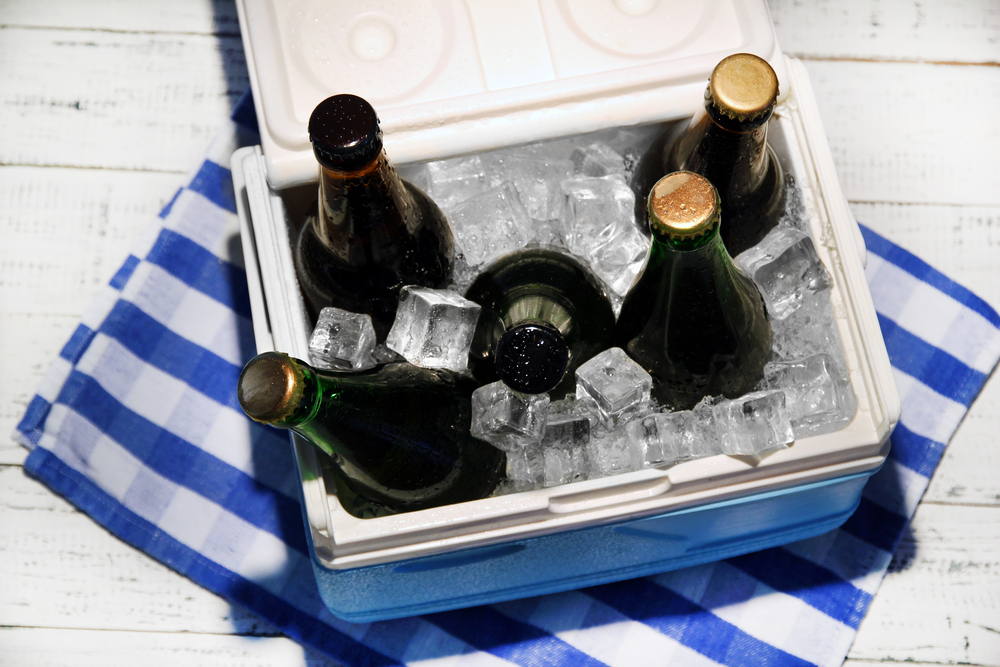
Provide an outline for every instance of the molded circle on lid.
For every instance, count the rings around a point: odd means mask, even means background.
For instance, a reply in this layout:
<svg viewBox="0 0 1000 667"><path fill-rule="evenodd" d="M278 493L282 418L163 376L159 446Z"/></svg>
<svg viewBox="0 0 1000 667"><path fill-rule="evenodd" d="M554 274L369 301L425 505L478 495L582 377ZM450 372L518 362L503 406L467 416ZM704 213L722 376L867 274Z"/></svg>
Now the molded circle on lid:
<svg viewBox="0 0 1000 667"><path fill-rule="evenodd" d="M309 134L317 160L327 168L345 171L356 171L368 165L378 157L382 149L382 134L375 109L365 100L355 95L343 94L329 97L316 106L310 117L308 128Z"/></svg>
<svg viewBox="0 0 1000 667"><path fill-rule="evenodd" d="M664 176L651 189L648 201L648 210L650 217L650 227L654 232L677 239L699 237L712 230L719 217L720 201L717 191L707 179L693 172L679 171Z"/></svg>
<svg viewBox="0 0 1000 667"><path fill-rule="evenodd" d="M367 61L381 60L391 54L396 44L396 33L392 26L383 19L374 17L363 17L349 29L349 41L352 51L360 58Z"/></svg>
<svg viewBox="0 0 1000 667"><path fill-rule="evenodd" d="M276 352L265 352L251 359L244 368L238 381L238 400L245 413L254 420L265 423L277 422L289 416L298 405L302 395L301 376L296 364L291 358L284 354Z"/></svg>
<svg viewBox="0 0 1000 667"><path fill-rule="evenodd" d="M592 0L555 0L567 27L579 38L592 48L617 57L644 59L667 54L699 39L713 24L716 14L715 3L692 0L685 2L667 2L660 0L619 0L599 2Z"/></svg>
<svg viewBox="0 0 1000 667"><path fill-rule="evenodd" d="M355 0L296 0L288 28L282 30L287 36L286 43L293 65L290 69L315 91L316 97L338 91L355 91L383 109L387 104L410 99L434 81L446 68L457 38L453 8L447 0L380 0L374 3Z"/></svg>
<svg viewBox="0 0 1000 667"><path fill-rule="evenodd" d="M708 91L713 103L721 113L741 121L751 120L763 116L775 103L779 88L776 74L767 61L753 54L739 53L724 58L714 69L709 81Z"/></svg>
<svg viewBox="0 0 1000 667"><path fill-rule="evenodd" d="M561 333L552 325L539 321L518 324L505 331L498 341L495 358L497 372L501 379L509 388L522 393L537 394L550 391L558 385L565 373L569 359L569 350Z"/></svg>
<svg viewBox="0 0 1000 667"><path fill-rule="evenodd" d="M653 11L657 4L658 0L615 0L615 6L623 13L630 16L643 16Z"/></svg>

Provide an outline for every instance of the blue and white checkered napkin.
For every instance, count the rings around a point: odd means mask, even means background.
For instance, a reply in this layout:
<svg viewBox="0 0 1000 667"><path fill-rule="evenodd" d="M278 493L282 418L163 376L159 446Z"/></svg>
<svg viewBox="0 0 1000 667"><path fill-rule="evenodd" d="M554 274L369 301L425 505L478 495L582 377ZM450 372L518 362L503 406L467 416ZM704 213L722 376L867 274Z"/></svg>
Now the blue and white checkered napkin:
<svg viewBox="0 0 1000 667"><path fill-rule="evenodd" d="M368 624L350 624L331 616L316 593L297 497L295 468L286 435L248 421L234 397L238 374L254 349L228 160L240 141L256 138L233 123L213 145L205 162L170 204L86 315L52 367L18 428L21 441L32 450L24 467L116 535L228 600L249 609L294 638L349 666L402 664L438 660L433 664L622 665L648 664L650 656L672 665L840 665L947 442L1000 357L1000 318L986 303L900 248L867 229L868 276L903 402L902 419L893 435L889 461L867 484L859 509L842 528L816 538L715 563L654 576L490 606Z"/></svg>

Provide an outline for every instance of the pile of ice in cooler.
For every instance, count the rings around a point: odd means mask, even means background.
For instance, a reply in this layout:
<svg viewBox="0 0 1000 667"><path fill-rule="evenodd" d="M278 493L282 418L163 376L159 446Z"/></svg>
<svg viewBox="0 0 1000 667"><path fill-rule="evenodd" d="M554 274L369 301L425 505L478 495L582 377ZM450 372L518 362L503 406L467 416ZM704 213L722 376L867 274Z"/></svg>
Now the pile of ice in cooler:
<svg viewBox="0 0 1000 667"><path fill-rule="evenodd" d="M618 347L605 351L576 370L576 395L558 401L516 393L499 382L479 388L473 396L473 434L508 452L508 492L555 485L722 454L757 460L802 438L839 430L853 419L855 404L829 298L832 282L808 234L808 209L790 181L788 203L780 224L760 244L737 257L737 265L755 280L765 297L773 328L772 358L756 391L733 400L710 396L690 411L670 411L650 401L650 377ZM642 265L649 243L634 224L635 197L629 185L638 158L662 128L621 129L402 168L401 175L428 192L443 209L452 225L458 250L457 271L449 290L405 287L395 323L384 346L377 346L364 317L329 308L309 343L313 362L327 367L357 369L399 357L419 365L464 371L480 307L460 296L484 265L504 254L535 243L556 246L584 260L607 285L617 308ZM344 333L340 343L329 325Z"/></svg>
<svg viewBox="0 0 1000 667"><path fill-rule="evenodd" d="M455 291L463 291L482 267L498 257L531 244L553 245L580 257L609 285L617 307L642 265L649 243L634 224L635 197L629 184L642 151L655 138L658 127L620 129L438 161L399 169L402 176L427 192L444 211L453 230L459 255Z"/></svg>

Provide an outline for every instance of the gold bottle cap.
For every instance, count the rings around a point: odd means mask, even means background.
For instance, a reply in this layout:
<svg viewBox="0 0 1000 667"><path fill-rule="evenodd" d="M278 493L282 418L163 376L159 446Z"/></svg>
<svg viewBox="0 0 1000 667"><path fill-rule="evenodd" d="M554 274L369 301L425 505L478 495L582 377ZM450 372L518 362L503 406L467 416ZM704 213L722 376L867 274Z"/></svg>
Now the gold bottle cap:
<svg viewBox="0 0 1000 667"><path fill-rule="evenodd" d="M654 185L649 194L648 207L651 229L656 233L676 239L688 239L700 237L712 230L719 218L720 202L719 196L714 186L704 177L693 172L679 171L664 176Z"/></svg>
<svg viewBox="0 0 1000 667"><path fill-rule="evenodd" d="M741 53L731 55L720 61L713 71L709 81L708 93L712 102L720 113L743 122L757 118L766 113L775 103L778 93L778 79L772 67L763 59L753 54Z"/></svg>
<svg viewBox="0 0 1000 667"><path fill-rule="evenodd" d="M302 399L303 390L302 373L295 361L283 353L275 352L265 352L251 359L244 368L238 382L238 399L246 414L256 421L264 423L272 423L279 422L291 415Z"/></svg>

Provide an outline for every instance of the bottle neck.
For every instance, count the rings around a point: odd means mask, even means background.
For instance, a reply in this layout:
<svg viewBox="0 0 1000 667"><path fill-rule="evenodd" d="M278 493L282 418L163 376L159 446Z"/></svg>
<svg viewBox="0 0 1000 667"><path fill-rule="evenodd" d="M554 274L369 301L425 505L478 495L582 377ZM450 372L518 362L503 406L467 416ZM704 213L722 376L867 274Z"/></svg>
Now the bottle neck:
<svg viewBox="0 0 1000 667"><path fill-rule="evenodd" d="M509 329L515 326L528 324L534 322L542 322L564 333L568 330L573 317L569 312L557 299L550 297L542 292L534 292L513 300L502 314L502 322L505 329Z"/></svg>
<svg viewBox="0 0 1000 667"><path fill-rule="evenodd" d="M375 237L389 236L405 232L406 216L415 206L411 196L383 151L375 161L357 171L338 171L324 166L320 166L319 195L319 214L312 222L317 238L333 251L338 253L347 252L351 242L365 242Z"/></svg>
<svg viewBox="0 0 1000 667"><path fill-rule="evenodd" d="M292 408L288 414L279 420L272 422L272 426L293 429L308 423L315 417L319 409L321 396L320 379L311 367L293 361L296 369L296 382L298 386L295 391L300 397L298 403Z"/></svg>
<svg viewBox="0 0 1000 667"><path fill-rule="evenodd" d="M753 193L761 186L767 176L769 156L767 150L767 121L771 113L753 121L739 121L721 114L710 101L692 119L687 129L674 146L669 170L688 170L704 175L719 191L724 201L734 201Z"/></svg>
<svg viewBox="0 0 1000 667"><path fill-rule="evenodd" d="M675 238L653 231L648 266L653 269L658 266L668 265L674 268L669 273L690 270L718 272L723 271L735 271L735 266L723 243L719 232L720 226L718 220L711 231L699 237L693 238Z"/></svg>

